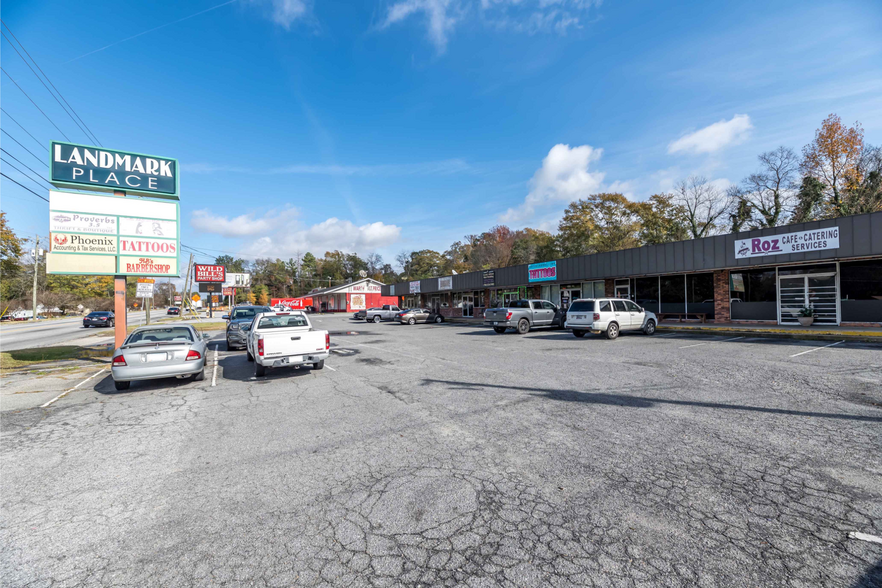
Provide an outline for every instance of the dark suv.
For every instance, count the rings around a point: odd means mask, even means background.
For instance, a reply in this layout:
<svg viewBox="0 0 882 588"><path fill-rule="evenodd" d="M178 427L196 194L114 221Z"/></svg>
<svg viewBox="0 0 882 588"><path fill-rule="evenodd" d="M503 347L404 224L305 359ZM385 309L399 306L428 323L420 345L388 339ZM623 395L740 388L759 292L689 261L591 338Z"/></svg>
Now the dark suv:
<svg viewBox="0 0 882 588"><path fill-rule="evenodd" d="M113 312L107 311L96 311L90 313L83 318L83 327L89 327L94 326L113 327L114 325L114 320L115 316Z"/></svg>
<svg viewBox="0 0 882 588"><path fill-rule="evenodd" d="M257 314L264 313L273 312L272 309L266 306L235 306L230 315L223 315L223 319L228 321L226 329L226 340L228 350L246 347L247 328ZM241 329L244 325L246 328L246 333Z"/></svg>

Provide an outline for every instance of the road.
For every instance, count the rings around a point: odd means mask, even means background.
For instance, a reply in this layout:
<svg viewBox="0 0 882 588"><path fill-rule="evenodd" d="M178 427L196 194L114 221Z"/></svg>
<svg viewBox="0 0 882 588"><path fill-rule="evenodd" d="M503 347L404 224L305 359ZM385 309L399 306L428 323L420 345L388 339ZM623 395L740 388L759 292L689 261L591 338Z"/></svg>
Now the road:
<svg viewBox="0 0 882 588"><path fill-rule="evenodd" d="M8 322L0 324L0 349L7 351L37 347L61 345L66 342L93 334L98 331L107 332L110 337L113 330L108 328L83 328L82 323L82 316L69 318L34 322ZM144 311L128 312L129 325L145 321L146 315ZM164 311L153 311L152 317L165 316Z"/></svg>
<svg viewBox="0 0 882 588"><path fill-rule="evenodd" d="M882 586L882 545L864 539L882 536L882 345L666 334L577 339L559 330L503 335L473 326L366 324L339 317L316 317L317 326L330 328L333 353L324 370L275 370L258 379L243 352L227 352L221 340L213 342L206 382L173 380L136 384L119 394L106 374L90 367L63 385L71 392L48 407L0 411L3 521L0 525L0 575L8 585L169 586L212 585L285 586L820 586L862 588ZM50 381L48 375L4 382L4 394L17 394L15 386Z"/></svg>

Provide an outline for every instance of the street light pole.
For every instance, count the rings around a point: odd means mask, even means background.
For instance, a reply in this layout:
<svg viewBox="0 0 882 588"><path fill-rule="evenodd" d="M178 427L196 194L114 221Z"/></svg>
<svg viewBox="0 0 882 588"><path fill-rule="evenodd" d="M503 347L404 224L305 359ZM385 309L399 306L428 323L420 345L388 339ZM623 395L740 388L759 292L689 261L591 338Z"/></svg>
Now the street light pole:
<svg viewBox="0 0 882 588"><path fill-rule="evenodd" d="M32 307L33 311L32 320L37 321L37 294L38 272L40 254L41 252L39 246L39 235L37 235L35 239L34 258L34 275L33 280L32 303Z"/></svg>

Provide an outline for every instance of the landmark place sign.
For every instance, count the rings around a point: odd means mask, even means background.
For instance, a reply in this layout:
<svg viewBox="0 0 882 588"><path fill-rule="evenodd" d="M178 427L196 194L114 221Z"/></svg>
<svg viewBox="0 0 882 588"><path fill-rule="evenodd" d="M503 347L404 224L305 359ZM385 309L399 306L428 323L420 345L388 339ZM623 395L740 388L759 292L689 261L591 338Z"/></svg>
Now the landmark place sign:
<svg viewBox="0 0 882 588"><path fill-rule="evenodd" d="M84 189L99 191L124 191L128 194L179 200L179 186L178 163L175 159L53 141L50 146L50 183L57 187Z"/></svg>

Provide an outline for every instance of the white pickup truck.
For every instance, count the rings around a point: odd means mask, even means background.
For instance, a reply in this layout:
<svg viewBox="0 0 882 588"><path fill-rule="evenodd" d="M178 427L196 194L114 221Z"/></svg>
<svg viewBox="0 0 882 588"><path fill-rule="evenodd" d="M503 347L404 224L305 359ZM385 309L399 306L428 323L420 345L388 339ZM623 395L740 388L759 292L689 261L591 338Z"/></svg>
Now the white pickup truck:
<svg viewBox="0 0 882 588"><path fill-rule="evenodd" d="M328 331L314 329L306 314L300 311L260 313L256 315L250 327L246 342L248 361L254 362L256 378L264 376L267 368L310 365L315 369L323 369L325 359L329 356L330 338Z"/></svg>

